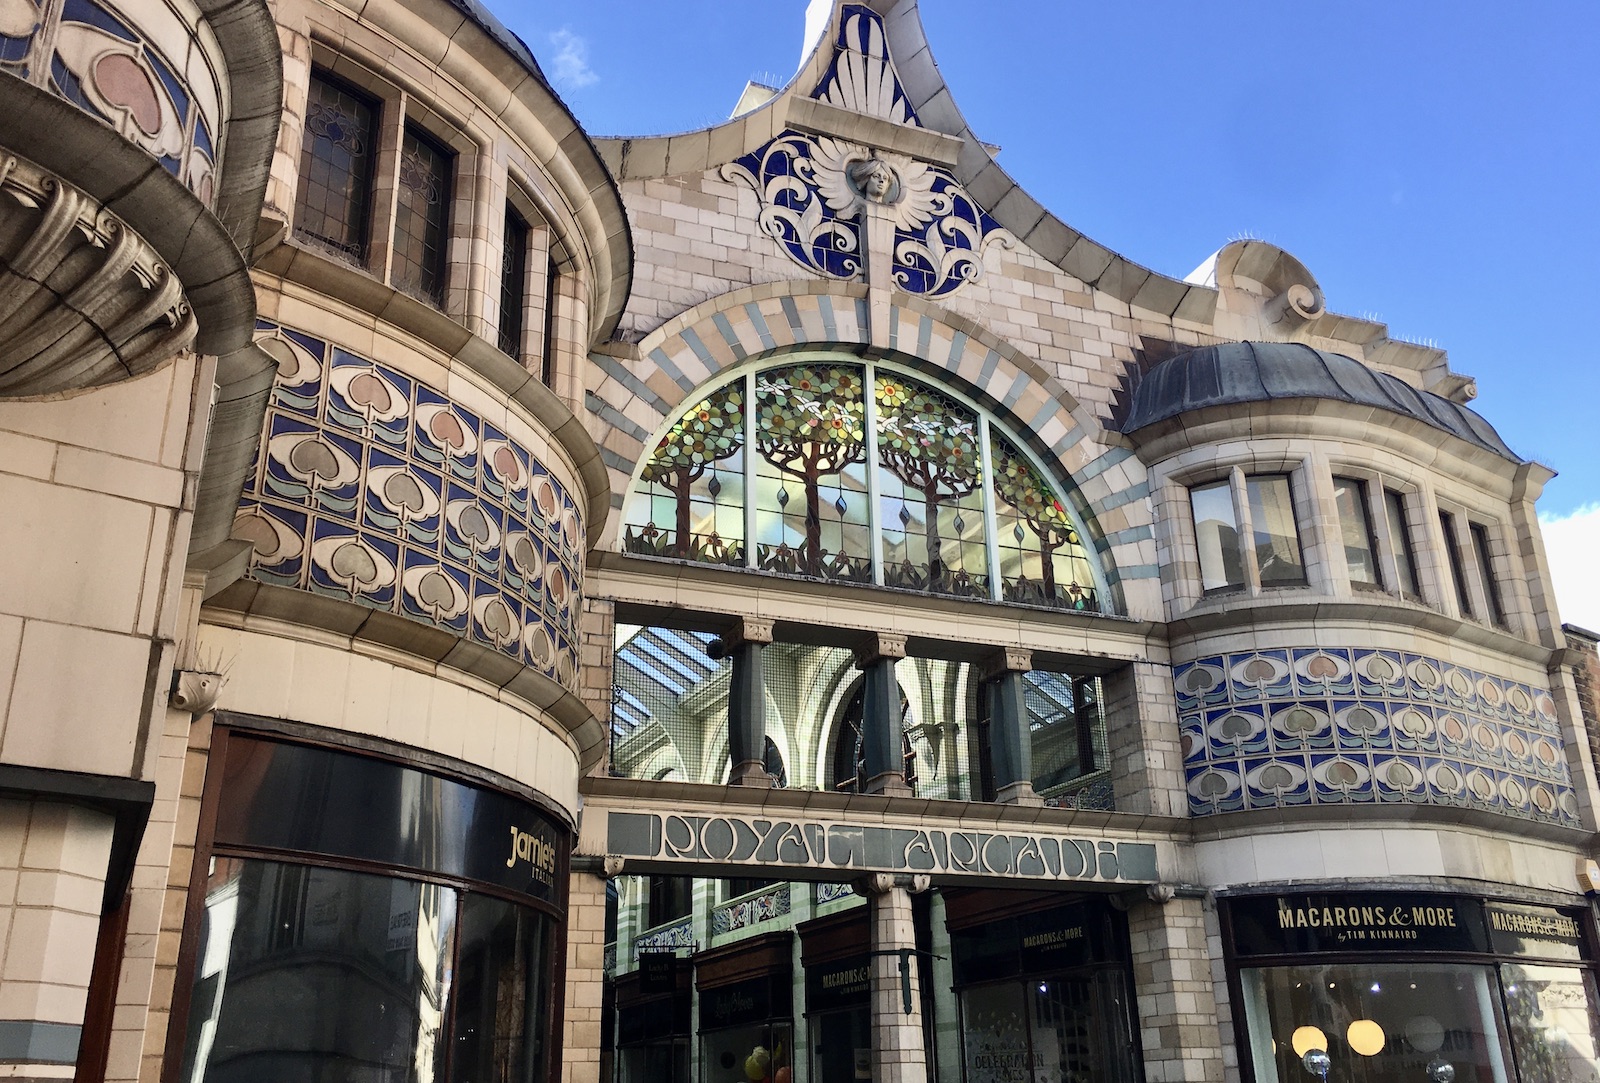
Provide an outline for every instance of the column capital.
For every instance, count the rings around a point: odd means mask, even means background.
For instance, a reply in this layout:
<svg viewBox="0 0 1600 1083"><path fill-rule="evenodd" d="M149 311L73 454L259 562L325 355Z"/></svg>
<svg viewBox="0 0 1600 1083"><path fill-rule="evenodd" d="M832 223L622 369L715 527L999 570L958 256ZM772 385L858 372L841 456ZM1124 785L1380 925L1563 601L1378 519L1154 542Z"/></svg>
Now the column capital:
<svg viewBox="0 0 1600 1083"><path fill-rule="evenodd" d="M996 650L976 664L977 678L980 682L989 681L1009 673L1027 673L1033 670L1033 651L1024 648L1014 647L1005 647Z"/></svg>
<svg viewBox="0 0 1600 1083"><path fill-rule="evenodd" d="M725 647L730 649L744 644L769 645L773 642L774 628L774 620L746 617L735 618L731 628L722 634L721 641Z"/></svg>
<svg viewBox="0 0 1600 1083"><path fill-rule="evenodd" d="M904 634L888 633L868 633L857 642L853 648L856 663L860 668L881 660L898 660L906 657L907 638Z"/></svg>
<svg viewBox="0 0 1600 1083"><path fill-rule="evenodd" d="M867 874L851 882L853 893L863 897L882 896L898 888L913 894L926 893L931 887L931 876L924 874L880 873Z"/></svg>

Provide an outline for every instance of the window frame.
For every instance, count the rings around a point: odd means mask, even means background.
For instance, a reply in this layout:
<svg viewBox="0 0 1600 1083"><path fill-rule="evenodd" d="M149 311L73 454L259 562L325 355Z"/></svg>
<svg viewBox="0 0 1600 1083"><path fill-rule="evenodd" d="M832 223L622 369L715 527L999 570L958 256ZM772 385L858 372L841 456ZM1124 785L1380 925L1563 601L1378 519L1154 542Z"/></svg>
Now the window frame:
<svg viewBox="0 0 1600 1083"><path fill-rule="evenodd" d="M1352 568L1344 541L1346 524L1344 511L1338 506L1338 491L1341 484L1350 487L1355 493L1361 520L1359 524L1367 545L1367 553L1372 569L1373 578L1369 581L1359 581L1351 574L1349 580L1352 591L1389 592L1377 532L1375 528L1370 485L1366 479L1345 474L1331 473L1338 529L1333 540L1344 554L1344 565L1348 573Z"/></svg>
<svg viewBox="0 0 1600 1083"><path fill-rule="evenodd" d="M1489 623L1500 629L1509 630L1509 618L1494 566L1493 539L1489 525L1469 517L1463 520L1466 524L1479 585L1481 589Z"/></svg>
<svg viewBox="0 0 1600 1083"><path fill-rule="evenodd" d="M1302 514L1303 487L1308 484L1306 473L1312 464L1297 460L1267 461L1233 465L1220 479L1216 474L1196 473L1191 476L1176 476L1171 480L1184 489L1188 510L1187 527L1195 569L1200 569L1199 532L1194 516L1193 491L1226 485L1231 497L1236 535L1236 556L1240 563L1243 584L1208 589L1201 584L1198 601L1242 593L1257 595L1270 591L1305 589L1312 586L1311 569L1306 558L1305 525ZM1282 478L1287 490L1288 505L1294 530L1295 551L1299 559L1300 577L1292 581L1262 582L1258 553L1257 530L1250 498L1252 480Z"/></svg>
<svg viewBox="0 0 1600 1083"><path fill-rule="evenodd" d="M1379 482L1384 496L1383 514L1385 521L1389 558L1394 562L1395 578L1392 592L1405 600L1425 603L1422 578L1410 512L1411 496L1401 489ZM1407 591L1405 583L1409 579L1412 589Z"/></svg>
<svg viewBox="0 0 1600 1083"><path fill-rule="evenodd" d="M1305 541L1298 508L1299 498L1294 481L1293 470L1249 473L1244 474L1246 521L1250 536L1247 550L1262 590L1295 589L1310 586L1309 570L1305 552ZM1293 529L1294 552L1298 559L1299 574L1297 578L1275 580L1269 584L1261 578L1262 564L1260 557L1263 529L1255 520L1255 504L1251 483L1274 481L1281 479L1287 499L1287 507Z"/></svg>
<svg viewBox="0 0 1600 1083"><path fill-rule="evenodd" d="M1190 521L1196 548L1196 564L1199 569L1202 598L1249 590L1249 576L1244 553L1243 538L1233 479L1231 474L1221 479L1187 486ZM1205 559L1201 545L1200 521L1195 505L1196 492L1220 490L1226 494L1231 520L1227 525L1233 530L1232 554L1238 570L1238 578L1236 583L1228 575L1227 546L1220 547L1220 559L1223 565L1224 582L1219 586L1206 586Z"/></svg>
<svg viewBox="0 0 1600 1083"><path fill-rule="evenodd" d="M1458 616L1470 620L1479 620L1471 590L1471 584L1467 575L1466 554L1458 534L1458 525L1463 519L1453 511L1440 505L1437 512L1445 559L1444 565L1453 583L1456 602L1458 606Z"/></svg>
<svg viewBox="0 0 1600 1083"><path fill-rule="evenodd" d="M521 362L526 349L529 290L528 276L533 228L509 198L505 204L502 230L501 269L497 326L497 344L502 352Z"/></svg>
<svg viewBox="0 0 1600 1083"><path fill-rule="evenodd" d="M333 70L331 65L312 64L302 109L301 146L296 166L292 229L294 237L333 257L367 270L372 254L378 170L384 151L384 131L391 104L385 97ZM357 239L348 245L309 229L304 221L307 194L309 139L314 137L305 118L309 117L315 85L319 83L355 100L370 110L370 124L365 134L370 145L366 154L364 175L352 178L352 187L358 197L358 206L350 207Z"/></svg>
<svg viewBox="0 0 1600 1083"><path fill-rule="evenodd" d="M387 279L390 286L412 298L441 310L445 309L451 286L451 227L455 218L453 203L456 195L460 153L447 141L441 139L408 113L401 127L399 151L395 173L393 207L389 227L389 254ZM439 232L438 245L430 260L426 258L415 263L419 280L415 288L400 280L403 269L411 264L409 258L402 263L400 237L405 186L400 178L408 142L414 142L439 157L442 168L439 176L438 223L431 221L431 215L421 215L424 232L420 243L427 245L426 232L437 226ZM430 273L434 279L434 288L430 291L423 282Z"/></svg>

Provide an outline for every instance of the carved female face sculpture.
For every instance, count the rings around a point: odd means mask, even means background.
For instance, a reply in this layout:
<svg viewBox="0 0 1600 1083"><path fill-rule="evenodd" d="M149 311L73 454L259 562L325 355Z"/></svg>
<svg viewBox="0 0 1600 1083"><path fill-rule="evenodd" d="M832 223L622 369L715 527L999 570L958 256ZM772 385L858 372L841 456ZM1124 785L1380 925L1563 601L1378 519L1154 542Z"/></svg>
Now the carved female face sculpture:
<svg viewBox="0 0 1600 1083"><path fill-rule="evenodd" d="M896 180L894 172L882 159L872 158L854 164L850 169L850 177L858 191L869 201L882 204L889 202Z"/></svg>

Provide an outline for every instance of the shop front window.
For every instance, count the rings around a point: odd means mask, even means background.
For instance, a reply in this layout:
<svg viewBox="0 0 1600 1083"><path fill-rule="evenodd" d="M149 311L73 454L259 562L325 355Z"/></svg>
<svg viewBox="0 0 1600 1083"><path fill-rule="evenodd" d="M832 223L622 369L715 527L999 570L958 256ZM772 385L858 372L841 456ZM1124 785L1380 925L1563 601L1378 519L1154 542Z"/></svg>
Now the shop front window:
<svg viewBox="0 0 1600 1083"><path fill-rule="evenodd" d="M959 997L965 1083L1138 1083L1142 1076L1128 957L1129 941L1124 919L1096 900L1004 917L1005 893L985 893L952 900L951 950L953 973Z"/></svg>
<svg viewBox="0 0 1600 1083"><path fill-rule="evenodd" d="M551 905L566 864L566 842L555 826L518 798L400 765L339 751L248 736L220 725L214 733L211 760L214 828L198 848L194 904L185 951L194 966L175 998L174 1040L184 1083L249 1083L264 1079L325 1083L365 1080L404 1083L483 1079L546 1083L552 1071L559 912Z"/></svg>
<svg viewBox="0 0 1600 1083"><path fill-rule="evenodd" d="M1600 1020L1596 1011L1597 1000L1594 974L1571 967L1507 963L1501 967L1508 1024L1515 1060L1523 1083L1586 1083L1600 1078Z"/></svg>
<svg viewBox="0 0 1600 1083"><path fill-rule="evenodd" d="M1251 1049L1257 1083L1311 1083L1303 1058L1309 1049L1323 1049L1330 1061L1328 1079L1358 1083L1411 1080L1449 1083L1447 1064L1455 1083L1505 1083L1514 1078L1493 967L1448 963L1387 963L1379 964L1334 964L1245 970L1241 975L1249 1017Z"/></svg>
<svg viewBox="0 0 1600 1083"><path fill-rule="evenodd" d="M702 1034L702 1078L708 1082L748 1080L757 1083L769 1083L783 1073L785 1079L793 1076L793 1053L792 1026L787 1022L763 1022L717 1030Z"/></svg>
<svg viewBox="0 0 1600 1083"><path fill-rule="evenodd" d="M1246 1052L1253 1083L1374 1083L1593 1083L1600 1080L1600 1026L1588 914L1580 911L1453 895L1393 892L1260 896L1230 900L1225 919L1235 956L1243 956L1237 975L1248 1039Z"/></svg>

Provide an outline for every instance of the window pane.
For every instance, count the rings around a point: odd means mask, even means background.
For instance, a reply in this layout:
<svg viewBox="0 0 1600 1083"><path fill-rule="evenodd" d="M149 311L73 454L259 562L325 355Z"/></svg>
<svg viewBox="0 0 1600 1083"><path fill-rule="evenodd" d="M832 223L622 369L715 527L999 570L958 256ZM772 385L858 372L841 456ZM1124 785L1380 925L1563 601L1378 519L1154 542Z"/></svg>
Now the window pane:
<svg viewBox="0 0 1600 1083"><path fill-rule="evenodd" d="M308 1083L341 1083L355 1077L430 1083L436 1078L446 1007L457 893L441 886L343 871L236 858L218 858L208 883L192 998L183 1078L190 1083L227 1083L268 1079Z"/></svg>
<svg viewBox="0 0 1600 1083"><path fill-rule="evenodd" d="M1241 970L1251 1054L1258 1083L1302 1083L1310 1078L1293 1043L1300 1028L1316 1028L1301 1033L1301 1048L1311 1036L1324 1046L1332 1064L1328 1078L1343 1083L1373 1083L1430 1078L1425 1066L1436 1060L1453 1067L1455 1083L1511 1083L1515 1076L1505 1042L1496 978L1490 967L1461 964L1386 963L1318 965Z"/></svg>
<svg viewBox="0 0 1600 1083"><path fill-rule="evenodd" d="M1032 1083L1063 1083L1080 1080L1094 1080L1098 1083L1134 1083L1143 1077L1134 1059L1127 1006L1134 1003L1125 972L1118 970L1101 970L1085 975L1026 983L1032 1010Z"/></svg>
<svg viewBox="0 0 1600 1083"><path fill-rule="evenodd" d="M1223 481L1209 485L1195 488L1190 491L1199 556L1203 591L1243 587L1245 580L1230 482Z"/></svg>
<svg viewBox="0 0 1600 1083"><path fill-rule="evenodd" d="M536 911L490 897L470 895L464 899L460 931L460 962L455 981L452 1080L514 1080L520 1083L541 1083L548 1078L546 1040L556 1023L551 1017L551 996L554 980L551 921Z"/></svg>
<svg viewBox="0 0 1600 1083"><path fill-rule="evenodd" d="M403 291L436 304L442 303L445 274L445 250L451 157L447 153L408 125L403 136L399 174L392 271L393 286Z"/></svg>
<svg viewBox="0 0 1600 1083"><path fill-rule="evenodd" d="M1597 1009L1593 975L1575 968L1508 964L1501 967L1510 1033L1522 1083L1566 1083L1595 1079L1600 1061L1600 1014Z"/></svg>
<svg viewBox="0 0 1600 1083"><path fill-rule="evenodd" d="M885 582L889 585L967 596L988 597L988 583L978 422L976 414L949 398L895 373L880 373L875 381L878 434L880 517L885 544Z"/></svg>
<svg viewBox="0 0 1600 1083"><path fill-rule="evenodd" d="M745 385L743 380L727 385L692 405L661 439L641 474L641 483L632 500L623 537L624 551L642 555L663 556L739 566L745 564Z"/></svg>
<svg viewBox="0 0 1600 1083"><path fill-rule="evenodd" d="M1001 577L1001 595L1004 599L1076 610L1099 610L1092 570L1086 552L1058 493L1018 449L991 427L991 461L996 514L995 527Z"/></svg>
<svg viewBox="0 0 1600 1083"><path fill-rule="evenodd" d="M711 659L710 652L717 637L712 633L659 627L618 625L613 671L611 768L619 776L645 780L660 780L670 772L690 781L722 784L726 762L705 765L704 777L701 772L703 749L711 734L725 735L732 665L729 658ZM763 648L763 671L773 670L776 647Z"/></svg>
<svg viewBox="0 0 1600 1083"><path fill-rule="evenodd" d="M1477 523L1469 523L1469 528L1491 621L1498 626L1504 626L1506 622L1498 583L1495 577L1487 527Z"/></svg>
<svg viewBox="0 0 1600 1083"><path fill-rule="evenodd" d="M1343 548L1352 585L1378 587L1380 583L1372 538L1365 483L1355 479L1335 477L1333 483Z"/></svg>
<svg viewBox="0 0 1600 1083"><path fill-rule="evenodd" d="M1246 483L1253 528L1253 543L1262 586L1304 584L1305 578L1288 476L1280 475L1259 475L1246 478Z"/></svg>
<svg viewBox="0 0 1600 1083"><path fill-rule="evenodd" d="M1033 1083L1026 1002L1023 986L1017 982L966 989L961 993L962 1039L966 1080L977 1081Z"/></svg>
<svg viewBox="0 0 1600 1083"><path fill-rule="evenodd" d="M1098 697L1098 678L1074 678L1070 674L1033 670L1024 676L1024 697L1032 753L1033 785L1036 793L1043 798L1060 798L1070 794L1075 807L1112 808L1110 786L1083 782L1088 776L1103 775L1108 753L1104 717Z"/></svg>
<svg viewBox="0 0 1600 1083"><path fill-rule="evenodd" d="M315 73L311 80L304 131L296 203L295 233L358 259L365 259L376 109L370 101L337 82Z"/></svg>
<svg viewBox="0 0 1600 1083"><path fill-rule="evenodd" d="M498 343L502 351L519 360L523 351L524 325L524 312L527 301L526 281L529 227L513 207L507 204L503 238Z"/></svg>
<svg viewBox="0 0 1600 1083"><path fill-rule="evenodd" d="M756 462L757 566L765 570L860 582L871 582L873 540L870 536L862 369L852 366L799 366L760 373L757 377L754 432L759 454Z"/></svg>
<svg viewBox="0 0 1600 1083"><path fill-rule="evenodd" d="M1417 583L1414 552L1403 495L1393 490L1386 490L1385 495L1390 543L1395 557L1400 590L1403 596L1414 597L1421 596Z"/></svg>

